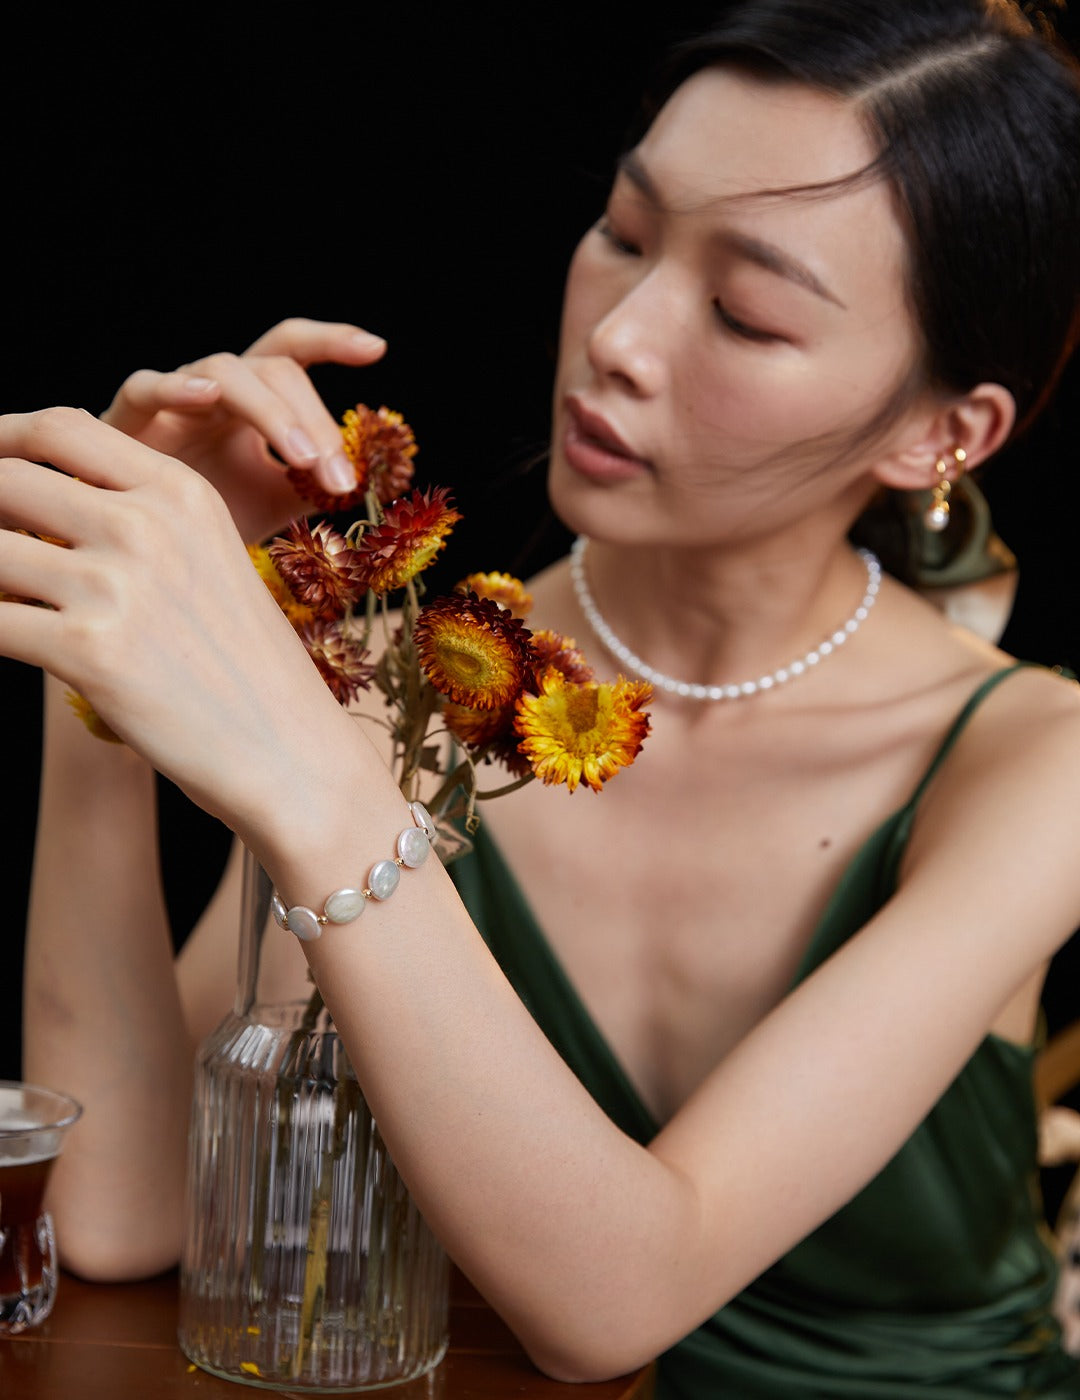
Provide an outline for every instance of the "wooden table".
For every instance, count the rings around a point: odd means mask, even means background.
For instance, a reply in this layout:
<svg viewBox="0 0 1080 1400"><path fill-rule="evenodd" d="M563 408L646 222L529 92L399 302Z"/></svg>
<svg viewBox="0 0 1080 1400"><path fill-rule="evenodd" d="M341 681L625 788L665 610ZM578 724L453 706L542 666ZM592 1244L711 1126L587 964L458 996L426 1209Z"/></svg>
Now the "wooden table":
<svg viewBox="0 0 1080 1400"><path fill-rule="evenodd" d="M0 1396L5 1400L179 1400L237 1400L260 1393L196 1369L176 1344L177 1276L171 1273L149 1282L133 1284L87 1284L66 1274L61 1278L53 1315L39 1327L12 1338L0 1339ZM449 1351L443 1362L424 1379L365 1394L390 1400L649 1400L653 1393L652 1367L630 1377L583 1386L552 1382L538 1373L502 1321L456 1271L452 1274ZM276 1394L301 1396L295 1391Z"/></svg>

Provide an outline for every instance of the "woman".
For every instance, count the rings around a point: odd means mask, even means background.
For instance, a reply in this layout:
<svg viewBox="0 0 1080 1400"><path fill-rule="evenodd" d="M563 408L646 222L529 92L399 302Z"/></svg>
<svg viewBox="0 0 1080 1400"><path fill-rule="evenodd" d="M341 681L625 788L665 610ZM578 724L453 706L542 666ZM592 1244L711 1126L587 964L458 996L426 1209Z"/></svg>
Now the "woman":
<svg viewBox="0 0 1080 1400"><path fill-rule="evenodd" d="M966 635L852 549L848 532L882 491L934 491L939 520L953 480L992 456L1043 401L1076 333L1080 105L1074 73L1007 5L766 0L730 8L709 40L680 56L569 272L555 392L550 487L557 513L589 546L532 582L536 621L578 638L603 673L633 649L654 681L653 730L639 763L595 804L529 788L495 805L459 881L468 909L430 861L358 930L333 928L304 950L396 1160L445 1245L553 1376L615 1375L663 1352L661 1395L1080 1395L1080 1376L1049 1319L1054 1267L1027 1192L1035 1156L1029 1056L1046 962L1080 921L1077 688ZM91 744L51 698L27 983L27 1075L65 1083L88 1104L81 1139L57 1166L54 1201L73 1267L103 1277L151 1272L176 1258L191 1041L217 1022L229 998L233 875L174 969L153 869L152 765L172 777L251 846L288 904L314 907L384 853L408 816L380 755L330 696L251 568L242 541L276 529L295 506L265 447L345 490L338 434L300 367L324 358L362 366L382 347L353 328L288 322L246 353L129 380L102 423L65 409L1 422L0 512L8 523L71 541L72 549L5 534L0 587L56 606L0 610L0 647L82 690L130 749ZM548 1033L541 1031L478 934L474 918Z"/></svg>

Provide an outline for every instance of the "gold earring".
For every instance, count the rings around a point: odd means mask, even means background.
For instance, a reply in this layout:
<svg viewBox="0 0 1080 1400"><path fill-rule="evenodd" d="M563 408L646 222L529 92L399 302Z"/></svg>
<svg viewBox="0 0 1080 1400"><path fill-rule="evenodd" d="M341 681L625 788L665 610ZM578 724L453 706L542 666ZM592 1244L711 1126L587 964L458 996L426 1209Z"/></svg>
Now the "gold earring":
<svg viewBox="0 0 1080 1400"><path fill-rule="evenodd" d="M947 527L950 520L950 506L949 499L952 489L952 484L948 477L949 464L944 456L939 458L935 464L937 481L933 489L931 501L924 514L923 519L925 528L932 533L942 533ZM962 447L956 447L952 453L958 472L962 473L967 453Z"/></svg>

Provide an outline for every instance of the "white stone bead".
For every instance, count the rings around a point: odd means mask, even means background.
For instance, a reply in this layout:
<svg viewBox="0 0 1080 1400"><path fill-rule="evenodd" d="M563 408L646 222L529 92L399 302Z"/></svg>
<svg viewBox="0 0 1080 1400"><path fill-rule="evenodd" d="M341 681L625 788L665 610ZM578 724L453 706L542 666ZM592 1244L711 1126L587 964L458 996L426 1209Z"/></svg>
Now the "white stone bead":
<svg viewBox="0 0 1080 1400"><path fill-rule="evenodd" d="M372 867L368 877L368 886L373 897L381 901L390 897L396 889L400 880L400 869L393 860L384 860L377 863Z"/></svg>
<svg viewBox="0 0 1080 1400"><path fill-rule="evenodd" d="M333 892L325 902L324 912L328 921L335 924L342 924L350 922L357 918L364 910L366 903L362 890L348 887L344 887Z"/></svg>
<svg viewBox="0 0 1080 1400"><path fill-rule="evenodd" d="M271 911L275 920L280 927L288 931L288 910L284 902L279 895L275 891L272 896L270 905Z"/></svg>
<svg viewBox="0 0 1080 1400"><path fill-rule="evenodd" d="M410 811L417 825L427 834L429 841L434 842L437 834L435 824L429 812L423 804L417 801L409 804Z"/></svg>
<svg viewBox="0 0 1080 1400"><path fill-rule="evenodd" d="M430 842L425 831L415 826L403 830L399 835L397 841L397 854L408 868L416 868L423 864L430 850Z"/></svg>
<svg viewBox="0 0 1080 1400"><path fill-rule="evenodd" d="M301 941L314 941L321 936L322 927L315 911L305 906L293 906L288 911L287 917L289 930Z"/></svg>

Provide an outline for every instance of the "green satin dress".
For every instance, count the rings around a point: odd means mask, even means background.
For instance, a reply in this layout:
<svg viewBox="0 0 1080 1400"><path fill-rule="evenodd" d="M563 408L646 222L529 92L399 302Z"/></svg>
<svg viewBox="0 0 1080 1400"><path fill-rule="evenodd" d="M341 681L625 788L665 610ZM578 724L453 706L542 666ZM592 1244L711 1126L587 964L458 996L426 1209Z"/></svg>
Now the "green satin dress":
<svg viewBox="0 0 1080 1400"><path fill-rule="evenodd" d="M1032 1050L990 1035L908 1141L866 1189L660 1360L657 1400L781 1400L785 1397L912 1397L951 1400L996 1396L1080 1397L1080 1363L1061 1350L1060 1331L1050 1311L1057 1270L1041 1211L1036 1162L1035 1109L1031 1084ZM532 1015L602 1108L628 1135L646 1144L658 1129L569 982L497 848L481 827L473 852L450 865L451 874L478 927ZM1009 667L981 686L959 715L911 799L872 834L847 868L805 952L795 983L801 981L859 930L891 896L921 794L983 697L1015 667ZM797 1181L801 1164L791 1161L792 1178Z"/></svg>

